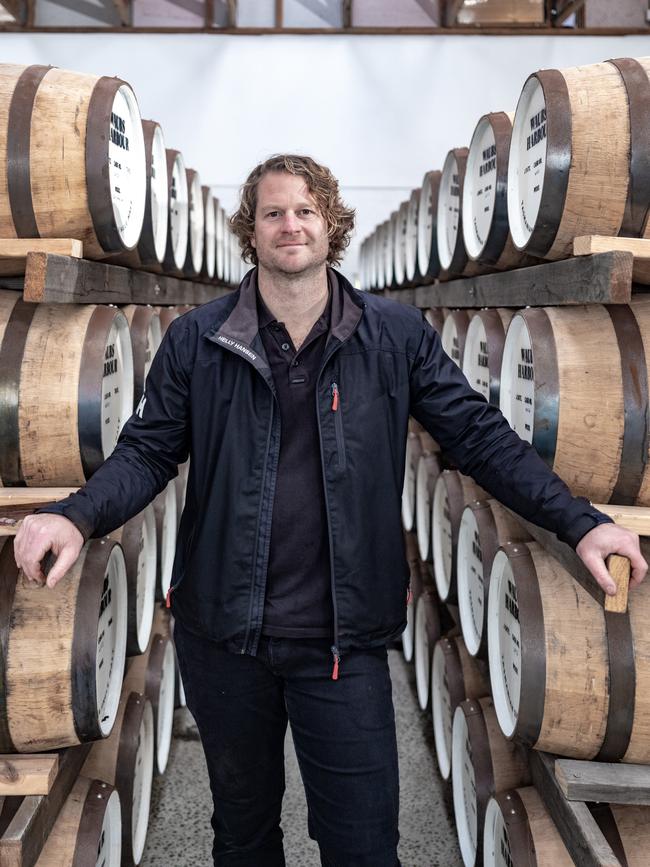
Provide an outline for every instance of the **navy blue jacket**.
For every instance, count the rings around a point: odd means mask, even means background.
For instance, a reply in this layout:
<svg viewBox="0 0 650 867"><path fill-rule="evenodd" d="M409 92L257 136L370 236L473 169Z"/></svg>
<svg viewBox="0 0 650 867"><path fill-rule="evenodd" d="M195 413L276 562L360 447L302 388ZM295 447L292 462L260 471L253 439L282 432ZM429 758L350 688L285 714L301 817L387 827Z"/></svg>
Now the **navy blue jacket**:
<svg viewBox="0 0 650 867"><path fill-rule="evenodd" d="M333 646L340 650L382 643L398 635L405 627L405 607L409 577L401 525L401 501L409 414L418 419L461 470L507 506L575 546L586 532L607 519L582 498L575 498L535 452L515 434L499 411L470 387L463 374L442 350L440 338L416 308L356 290L339 274L344 291L333 306L331 329L315 391L328 525L334 622ZM255 653L261 630L273 503L281 430L273 381L259 335L254 283L248 274L238 291L193 310L171 323L151 367L142 401L124 428L112 455L77 494L44 510L64 514L80 528L86 538L104 536L144 508L177 473L177 465L191 457L186 503L180 526L172 579L172 611L188 628L223 642L240 652Z"/></svg>

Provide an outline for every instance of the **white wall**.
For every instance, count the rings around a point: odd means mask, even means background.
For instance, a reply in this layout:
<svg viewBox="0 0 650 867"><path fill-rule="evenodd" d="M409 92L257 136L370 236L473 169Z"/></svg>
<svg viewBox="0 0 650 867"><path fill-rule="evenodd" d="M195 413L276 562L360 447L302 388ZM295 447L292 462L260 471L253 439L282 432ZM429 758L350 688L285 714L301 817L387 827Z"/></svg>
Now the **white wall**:
<svg viewBox="0 0 650 867"><path fill-rule="evenodd" d="M346 200L358 209L357 243L418 186L425 171L441 167L448 148L467 145L477 120L486 111L513 110L526 76L537 69L590 63L612 57L650 55L650 36L611 37L349 36L256 36L67 34L1 34L0 52L3 62L42 63L125 78L135 88L143 115L161 122L168 145L182 149L188 165L198 169L204 183L210 183L228 208L235 206L237 189L252 166L274 152L306 152L330 166L340 180ZM342 268L352 277L356 268L356 242Z"/></svg>

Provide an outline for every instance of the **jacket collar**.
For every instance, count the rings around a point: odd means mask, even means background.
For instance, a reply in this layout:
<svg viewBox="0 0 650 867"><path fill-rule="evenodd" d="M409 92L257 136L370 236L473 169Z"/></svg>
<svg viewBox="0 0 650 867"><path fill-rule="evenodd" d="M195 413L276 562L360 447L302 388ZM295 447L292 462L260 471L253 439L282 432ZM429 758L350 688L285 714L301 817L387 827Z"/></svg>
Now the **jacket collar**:
<svg viewBox="0 0 650 867"><path fill-rule="evenodd" d="M248 346L254 343L259 334L259 326L257 300L257 267L246 274L239 288L239 297L229 315L223 323L210 329L206 336L215 337L226 337ZM365 304L344 276L328 266L327 271L332 294L331 323L330 336L342 341L346 340L357 328L363 314Z"/></svg>

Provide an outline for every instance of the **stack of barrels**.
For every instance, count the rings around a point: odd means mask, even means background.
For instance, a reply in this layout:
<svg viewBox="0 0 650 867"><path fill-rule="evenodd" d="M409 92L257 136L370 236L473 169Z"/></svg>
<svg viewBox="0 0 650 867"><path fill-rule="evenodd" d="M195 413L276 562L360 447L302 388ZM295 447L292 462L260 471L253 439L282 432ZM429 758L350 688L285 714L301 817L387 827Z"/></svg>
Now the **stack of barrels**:
<svg viewBox="0 0 650 867"><path fill-rule="evenodd" d="M650 134L646 120L650 91L650 57L616 59L581 67L545 70L531 74L523 86L516 110L487 113L478 120L468 147L449 150L440 170L426 171L421 186L361 243L359 268L361 289L377 290L406 288L494 270L501 271L572 256L574 238L590 234L650 238Z"/></svg>
<svg viewBox="0 0 650 867"><path fill-rule="evenodd" d="M0 64L0 238L75 238L82 241L85 257L204 282L239 283L244 267L223 208L195 169L187 168L180 151L166 147L161 126L154 121L142 120L135 94L129 84L119 79L73 72L52 67Z"/></svg>
<svg viewBox="0 0 650 867"><path fill-rule="evenodd" d="M648 736L650 663L647 623L650 613L650 583L632 591L622 633L616 641L608 634L604 610L504 507L447 463L427 433L412 419L408 433L402 515L411 580L403 656L414 663L417 703L429 716L441 778L451 781L458 840L464 865L574 864L561 837L531 780L527 754L532 749L582 759L650 764L650 740ZM650 336L644 296L635 296L630 305L471 311L427 310L423 313L475 390L498 407L577 493L602 502L648 504L644 471L649 447L646 428L634 424L635 413L645 416L650 398L645 348ZM650 816L647 807L594 806L594 817L621 863L646 863L644 829Z"/></svg>

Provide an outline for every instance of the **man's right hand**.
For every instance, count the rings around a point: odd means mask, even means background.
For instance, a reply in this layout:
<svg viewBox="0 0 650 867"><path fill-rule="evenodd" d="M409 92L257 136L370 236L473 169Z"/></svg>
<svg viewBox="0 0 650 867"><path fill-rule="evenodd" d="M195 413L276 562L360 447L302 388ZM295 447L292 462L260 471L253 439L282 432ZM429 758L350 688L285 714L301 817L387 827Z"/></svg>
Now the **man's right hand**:
<svg viewBox="0 0 650 867"><path fill-rule="evenodd" d="M77 527L68 519L60 515L48 514L38 514L25 517L14 541L14 554L17 566L22 569L27 579L42 586L46 583L48 587L53 588L75 563L84 544L83 536ZM57 559L46 577L42 570L41 561L50 550Z"/></svg>

